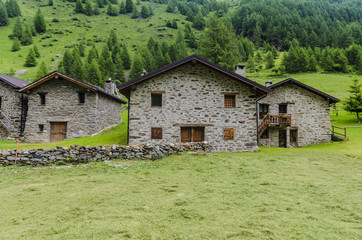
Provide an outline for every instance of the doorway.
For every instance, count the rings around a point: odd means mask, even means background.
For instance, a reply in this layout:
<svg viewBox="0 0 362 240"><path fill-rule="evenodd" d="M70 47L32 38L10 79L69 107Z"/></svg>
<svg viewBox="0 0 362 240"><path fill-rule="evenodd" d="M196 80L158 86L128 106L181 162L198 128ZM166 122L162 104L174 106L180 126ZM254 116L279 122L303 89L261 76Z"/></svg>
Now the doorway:
<svg viewBox="0 0 362 240"><path fill-rule="evenodd" d="M279 147L286 148L287 146L287 142L286 135L287 137L286 131L287 130L279 130Z"/></svg>
<svg viewBox="0 0 362 240"><path fill-rule="evenodd" d="M61 141L65 139L66 139L67 131L67 123L65 122L51 122L50 125L51 125L50 138L50 142Z"/></svg>
<svg viewBox="0 0 362 240"><path fill-rule="evenodd" d="M290 130L290 145L293 147L298 147L297 134L297 130Z"/></svg>

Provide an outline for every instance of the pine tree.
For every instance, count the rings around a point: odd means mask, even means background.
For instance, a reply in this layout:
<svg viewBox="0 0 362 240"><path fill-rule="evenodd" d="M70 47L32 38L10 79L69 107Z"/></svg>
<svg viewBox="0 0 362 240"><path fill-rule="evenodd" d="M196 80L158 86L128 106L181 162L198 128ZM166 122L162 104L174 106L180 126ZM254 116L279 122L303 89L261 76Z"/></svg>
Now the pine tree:
<svg viewBox="0 0 362 240"><path fill-rule="evenodd" d="M14 26L13 31L13 36L18 39L20 40L22 36L23 32L22 24L19 17L18 17Z"/></svg>
<svg viewBox="0 0 362 240"><path fill-rule="evenodd" d="M100 55L98 59L98 65L101 75L102 79L105 79L107 75L106 62L106 61L102 55Z"/></svg>
<svg viewBox="0 0 362 240"><path fill-rule="evenodd" d="M223 18L217 18L215 14L211 14L207 22L207 27L204 31L199 46L198 51L201 56L213 62L229 69L233 69L234 65L237 61L236 53L237 53L236 37L233 30L230 22Z"/></svg>
<svg viewBox="0 0 362 240"><path fill-rule="evenodd" d="M356 77L353 81L353 83L350 87L349 92L351 93L350 95L344 103L344 109L349 112L354 113L356 113L358 123L360 123L360 119L359 114L360 113L362 112L362 96L361 85L357 79Z"/></svg>
<svg viewBox="0 0 362 240"><path fill-rule="evenodd" d="M110 33L109 39L110 37L111 40L113 45L118 45L118 39L116 34L114 30L112 29Z"/></svg>
<svg viewBox="0 0 362 240"><path fill-rule="evenodd" d="M40 65L38 71L36 75L36 78L39 79L43 77L48 74L48 70L45 63L44 64L44 60Z"/></svg>
<svg viewBox="0 0 362 240"><path fill-rule="evenodd" d="M91 63L93 60L94 58L97 62L98 60L98 52L94 45L93 46L90 50L89 50L87 58L88 63Z"/></svg>
<svg viewBox="0 0 362 240"><path fill-rule="evenodd" d="M104 8L105 4L105 1L103 0L98 0L96 1L99 8Z"/></svg>
<svg viewBox="0 0 362 240"><path fill-rule="evenodd" d="M174 13L175 9L175 7L172 1L169 1L168 4L167 9L166 7L166 12L173 13Z"/></svg>
<svg viewBox="0 0 362 240"><path fill-rule="evenodd" d="M7 26L9 24L8 15L6 8L3 3L4 2L0 1L0 27L3 26Z"/></svg>
<svg viewBox="0 0 362 240"><path fill-rule="evenodd" d="M272 68L273 66L274 68L274 57L271 51L268 51L265 57L266 67L268 69Z"/></svg>
<svg viewBox="0 0 362 240"><path fill-rule="evenodd" d="M149 16L153 16L154 15L151 5L149 5L148 8L148 12Z"/></svg>
<svg viewBox="0 0 362 240"><path fill-rule="evenodd" d="M119 13L122 14L126 14L127 12L126 7L124 1L122 1L120 5L120 8Z"/></svg>
<svg viewBox="0 0 362 240"><path fill-rule="evenodd" d="M355 66L355 71L356 69L357 74L362 75L362 48L359 52L359 54L358 54Z"/></svg>
<svg viewBox="0 0 362 240"><path fill-rule="evenodd" d="M136 6L133 6L133 8L131 18L134 19L139 18L140 14Z"/></svg>
<svg viewBox="0 0 362 240"><path fill-rule="evenodd" d="M95 4L93 8L93 15L100 15L101 14L98 4Z"/></svg>
<svg viewBox="0 0 362 240"><path fill-rule="evenodd" d="M197 48L197 43L196 38L189 24L187 23L185 26L185 38L186 42L190 48Z"/></svg>
<svg viewBox="0 0 362 240"><path fill-rule="evenodd" d="M77 47L74 47L72 53L72 57L73 59L72 64L70 68L70 75L75 78L81 80L82 80L84 76L84 72L83 65L81 59L80 53Z"/></svg>
<svg viewBox="0 0 362 240"><path fill-rule="evenodd" d="M334 71L346 73L347 71L348 60L346 56L344 55L343 50L339 49L335 49L332 58L334 63L333 67Z"/></svg>
<svg viewBox="0 0 362 240"><path fill-rule="evenodd" d="M123 63L119 55L120 54L116 54L116 56L114 58L114 79L120 81L122 83L126 82L125 81L123 65Z"/></svg>
<svg viewBox="0 0 362 240"><path fill-rule="evenodd" d="M107 6L107 15L112 16L117 16L118 14L118 13L117 9L114 8L110 2L109 2Z"/></svg>
<svg viewBox="0 0 362 240"><path fill-rule="evenodd" d="M13 41L13 43L11 51L14 52L21 50L20 49L20 43L19 39L15 38Z"/></svg>
<svg viewBox="0 0 362 240"><path fill-rule="evenodd" d="M48 6L53 6L54 5L53 0L49 0L48 2Z"/></svg>
<svg viewBox="0 0 362 240"><path fill-rule="evenodd" d="M150 52L148 48L144 48L142 52L142 56L144 67L145 70L149 72L150 72L156 69L156 65L154 57Z"/></svg>
<svg viewBox="0 0 362 240"><path fill-rule="evenodd" d="M113 47L112 51L111 56L113 62L115 63L116 61L116 56L118 55L119 58L121 55L121 49L119 45L117 44Z"/></svg>
<svg viewBox="0 0 362 240"><path fill-rule="evenodd" d="M93 9L91 4L89 0L86 0L85 4L84 13L85 15L90 16L93 14Z"/></svg>
<svg viewBox="0 0 362 240"><path fill-rule="evenodd" d="M25 65L27 67L33 67L37 65L36 57L32 48L31 49L30 47L29 52L26 58Z"/></svg>
<svg viewBox="0 0 362 240"><path fill-rule="evenodd" d="M46 27L44 18L40 10L39 8L36 14L34 19L34 23L35 29L37 33L42 33L46 32Z"/></svg>
<svg viewBox="0 0 362 240"><path fill-rule="evenodd" d="M139 56L136 56L134 61L133 62L132 67L130 73L130 79L133 79L138 77L141 76L141 75L143 71L143 65L141 60Z"/></svg>
<svg viewBox="0 0 362 240"><path fill-rule="evenodd" d="M62 63L63 70L65 74L71 75L71 67L73 62L73 58L72 55L68 49L67 49L64 54L63 58Z"/></svg>
<svg viewBox="0 0 362 240"><path fill-rule="evenodd" d="M97 63L96 59L94 59L91 61L92 62L87 64L87 67L85 81L90 82L88 83L94 84L100 86L102 85L102 77Z"/></svg>
<svg viewBox="0 0 362 240"><path fill-rule="evenodd" d="M30 26L28 26L24 28L21 38L21 44L25 46L30 45L31 45L33 41L32 39L32 35L31 31Z"/></svg>
<svg viewBox="0 0 362 240"><path fill-rule="evenodd" d="M34 45L33 47L34 53L37 59L38 58L41 56L38 48L37 45Z"/></svg>
<svg viewBox="0 0 362 240"><path fill-rule="evenodd" d="M78 47L80 54L81 57L84 57L85 55L85 47L83 42L81 41Z"/></svg>
<svg viewBox="0 0 362 240"><path fill-rule="evenodd" d="M149 16L148 8L144 5L141 7L141 17L144 18L148 18Z"/></svg>
<svg viewBox="0 0 362 240"><path fill-rule="evenodd" d="M126 8L127 13L131 13L133 10L134 5L132 0L126 0L125 8Z"/></svg>
<svg viewBox="0 0 362 240"><path fill-rule="evenodd" d="M81 0L77 0L75 6L75 11L74 9L75 13L83 13L84 11L83 6Z"/></svg>
<svg viewBox="0 0 362 240"><path fill-rule="evenodd" d="M201 13L202 12L198 12L196 16L194 17L193 22L193 26L192 24L193 28L194 28L198 30L203 30L205 26L205 21Z"/></svg>
<svg viewBox="0 0 362 240"><path fill-rule="evenodd" d="M103 56L104 60L108 60L106 59L110 58L110 55L108 46L104 45L104 47L103 47L101 55Z"/></svg>
<svg viewBox="0 0 362 240"><path fill-rule="evenodd" d="M21 12L20 8L16 0L7 0L5 4L7 12L9 18L17 17L22 15Z"/></svg>
<svg viewBox="0 0 362 240"><path fill-rule="evenodd" d="M106 75L105 74L104 79L106 79L110 78L114 79L114 70L115 72L114 64L112 58L108 58L105 63Z"/></svg>
<svg viewBox="0 0 362 240"><path fill-rule="evenodd" d="M252 55L249 55L248 59L246 63L246 68L248 72L255 72L256 68L256 65L254 59Z"/></svg>
<svg viewBox="0 0 362 240"><path fill-rule="evenodd" d="M122 60L124 67L125 70L130 69L131 65L131 59L127 49L126 45L123 45L122 50L121 60Z"/></svg>

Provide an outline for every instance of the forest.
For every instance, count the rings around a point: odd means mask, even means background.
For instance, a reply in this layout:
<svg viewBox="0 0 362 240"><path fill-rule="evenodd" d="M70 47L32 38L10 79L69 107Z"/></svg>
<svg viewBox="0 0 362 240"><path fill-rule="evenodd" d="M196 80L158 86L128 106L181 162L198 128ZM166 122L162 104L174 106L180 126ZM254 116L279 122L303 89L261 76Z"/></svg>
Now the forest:
<svg viewBox="0 0 362 240"><path fill-rule="evenodd" d="M16 52L28 45L27 52L23 58L24 66L30 68L37 67L36 79L56 68L75 77L102 86L105 78L112 78L122 82L139 76L143 70L151 71L192 54L197 54L209 60L232 70L235 64L239 62L245 63L249 72L256 72L270 68L273 75L278 76L288 73L309 72L334 72L362 74L362 3L357 0L346 1L342 0L238 0L231 1L199 0L178 1L174 0L137 1L127 0L67 0L66 6L71 7L70 20L78 21L77 15L89 18L105 17L106 19L124 16L130 21L148 21L169 14L164 23L164 31L174 31L170 38L162 38L153 34L146 35L141 45L131 47L122 37L122 31L112 29L101 32L102 38L92 42L83 39L65 47L60 61L54 66L43 60L42 55L44 44L40 46L35 39L46 40L48 34L64 34L63 31L49 27L58 23L60 19L44 17L43 13L48 8L64 7L64 1L48 0L36 4L37 8L32 9L31 21L24 21L22 10L27 6L15 0L0 1L0 28L12 28L11 34L0 37L9 39L12 43L10 51ZM55 40L48 47L59 43ZM8 74L14 74L14 68Z"/></svg>

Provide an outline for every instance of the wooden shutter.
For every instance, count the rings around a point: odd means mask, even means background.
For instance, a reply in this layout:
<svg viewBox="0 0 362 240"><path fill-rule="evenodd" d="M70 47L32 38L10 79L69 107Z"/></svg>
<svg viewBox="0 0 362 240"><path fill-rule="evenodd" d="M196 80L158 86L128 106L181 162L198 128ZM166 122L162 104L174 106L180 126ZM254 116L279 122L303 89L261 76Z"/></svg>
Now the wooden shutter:
<svg viewBox="0 0 362 240"><path fill-rule="evenodd" d="M151 128L151 139L162 139L162 128Z"/></svg>
<svg viewBox="0 0 362 240"><path fill-rule="evenodd" d="M191 128L189 127L182 127L181 130L181 141L182 143L191 142Z"/></svg>
<svg viewBox="0 0 362 240"><path fill-rule="evenodd" d="M237 96L233 95L224 95L224 107L227 108L234 108L236 107L235 102L235 97Z"/></svg>
<svg viewBox="0 0 362 240"><path fill-rule="evenodd" d="M234 128L224 128L224 140L233 140L234 138Z"/></svg>
<svg viewBox="0 0 362 240"><path fill-rule="evenodd" d="M191 130L193 130L192 133L193 142L200 142L204 141L204 127L195 127Z"/></svg>

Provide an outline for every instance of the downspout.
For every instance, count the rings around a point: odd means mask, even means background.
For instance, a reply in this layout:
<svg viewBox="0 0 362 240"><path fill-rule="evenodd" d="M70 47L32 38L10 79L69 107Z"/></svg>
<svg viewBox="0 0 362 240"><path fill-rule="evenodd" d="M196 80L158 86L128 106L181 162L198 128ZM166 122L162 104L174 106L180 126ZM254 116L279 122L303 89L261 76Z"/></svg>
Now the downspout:
<svg viewBox="0 0 362 240"><path fill-rule="evenodd" d="M257 98L255 104L256 102L256 121L257 137L257 144L259 147L259 132L258 127L259 129L258 117L259 119L258 114L259 114L258 109L258 101L266 97L267 95L266 93L265 95L259 98Z"/></svg>

